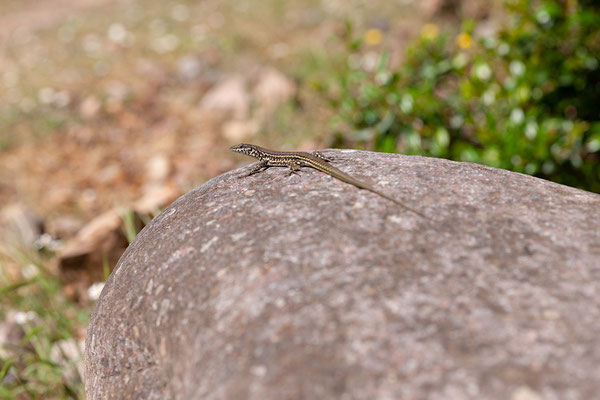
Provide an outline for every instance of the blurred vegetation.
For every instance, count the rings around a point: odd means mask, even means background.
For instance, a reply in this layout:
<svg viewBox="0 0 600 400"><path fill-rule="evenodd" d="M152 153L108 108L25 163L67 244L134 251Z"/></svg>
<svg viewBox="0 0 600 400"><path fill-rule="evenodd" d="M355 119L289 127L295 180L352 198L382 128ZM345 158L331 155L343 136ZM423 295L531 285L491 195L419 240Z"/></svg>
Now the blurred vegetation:
<svg viewBox="0 0 600 400"><path fill-rule="evenodd" d="M82 358L82 340L89 317L89 311L67 299L63 292L63 285L57 278L38 268L42 265L28 264L28 269L36 271L34 276L15 281L4 275L0 268L0 320L6 320L6 310L11 310L18 325L5 325L5 329L10 326L20 338L15 342L5 342L0 350L0 399L85 398L81 373L77 368L77 364Z"/></svg>
<svg viewBox="0 0 600 400"><path fill-rule="evenodd" d="M84 341L92 307L98 298L112 267L106 263L103 267L104 276L102 282L97 282L87 289L88 301L78 301L67 294L65 282L58 277L52 266L57 255L53 246L62 246L61 241L51 240L47 243L40 238L33 248L8 241L0 246L0 335L0 399L84 399L83 368ZM130 210L123 210L121 230L131 243L145 224ZM20 265L17 277L10 265Z"/></svg>
<svg viewBox="0 0 600 400"><path fill-rule="evenodd" d="M382 151L425 155L479 163L529 174L591 191L600 192L600 67L600 7L594 1L514 0L506 3L509 21L498 33L475 40L476 23L464 21L461 32L453 41L434 24L424 25L420 36L410 47L400 67L391 67L386 50L375 50L382 34L371 28L360 40L353 39L352 27L348 25L344 38L347 44L348 54L333 85L321 84L320 88L326 95L336 114L336 145L360 147Z"/></svg>

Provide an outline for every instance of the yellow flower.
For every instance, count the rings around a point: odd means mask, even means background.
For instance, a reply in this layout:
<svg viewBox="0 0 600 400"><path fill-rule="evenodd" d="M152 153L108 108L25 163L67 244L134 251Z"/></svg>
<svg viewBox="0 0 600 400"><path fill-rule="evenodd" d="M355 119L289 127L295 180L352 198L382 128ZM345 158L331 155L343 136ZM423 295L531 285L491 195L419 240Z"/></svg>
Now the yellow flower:
<svg viewBox="0 0 600 400"><path fill-rule="evenodd" d="M460 34L457 37L456 41L459 47L463 49L467 49L471 47L472 45L472 39L470 35L464 32Z"/></svg>
<svg viewBox="0 0 600 400"><path fill-rule="evenodd" d="M383 34L382 34L381 30L380 30L376 28L371 28L366 31L364 37L365 42L367 45L374 46L380 44L383 38Z"/></svg>
<svg viewBox="0 0 600 400"><path fill-rule="evenodd" d="M439 28L436 24L428 23L423 26L421 30L421 34L423 38L430 40L434 39L438 36L439 32Z"/></svg>

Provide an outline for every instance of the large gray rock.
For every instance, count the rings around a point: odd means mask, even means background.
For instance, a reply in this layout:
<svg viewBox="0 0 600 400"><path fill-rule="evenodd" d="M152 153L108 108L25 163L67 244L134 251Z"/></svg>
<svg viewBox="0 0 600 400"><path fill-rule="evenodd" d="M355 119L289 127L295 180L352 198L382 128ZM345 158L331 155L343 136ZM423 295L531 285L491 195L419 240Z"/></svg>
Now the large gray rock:
<svg viewBox="0 0 600 400"><path fill-rule="evenodd" d="M219 176L183 196L152 221L131 244L108 281L92 317L86 344L86 388L89 399L119 398L182 399L536 399L600 399L600 196L516 173L476 165L436 159L374 153L329 151L336 166L432 217L426 220L387 200L310 169L289 177L286 170L277 167L247 178L236 178L250 167Z"/></svg>

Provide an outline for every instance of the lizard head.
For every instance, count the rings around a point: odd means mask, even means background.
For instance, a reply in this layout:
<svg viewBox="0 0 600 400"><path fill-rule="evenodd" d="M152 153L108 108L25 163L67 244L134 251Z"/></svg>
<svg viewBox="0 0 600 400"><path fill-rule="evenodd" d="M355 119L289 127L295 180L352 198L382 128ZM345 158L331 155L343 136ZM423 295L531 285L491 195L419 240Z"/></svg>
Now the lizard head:
<svg viewBox="0 0 600 400"><path fill-rule="evenodd" d="M230 149L234 152L243 154L255 157L258 152L257 150L257 146L250 144L246 144L242 143L242 144L235 145L230 147Z"/></svg>

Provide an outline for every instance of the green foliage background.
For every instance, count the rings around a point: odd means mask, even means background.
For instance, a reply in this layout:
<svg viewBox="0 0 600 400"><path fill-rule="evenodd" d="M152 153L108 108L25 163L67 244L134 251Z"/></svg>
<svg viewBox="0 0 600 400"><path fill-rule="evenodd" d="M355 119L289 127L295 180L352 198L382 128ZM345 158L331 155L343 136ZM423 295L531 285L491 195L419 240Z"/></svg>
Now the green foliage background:
<svg viewBox="0 0 600 400"><path fill-rule="evenodd" d="M337 77L336 84L322 87L336 114L337 144L374 149L379 151L426 155L479 163L529 174L600 193L600 5L595 1L514 0L506 4L511 21L495 35L477 41L471 38L476 25L470 20L464 23L457 41L448 40L449 35L426 31L411 46L402 65L391 69L386 51L379 53L376 62L367 62L368 53L362 40L352 40L351 28L346 32L348 55Z"/></svg>

